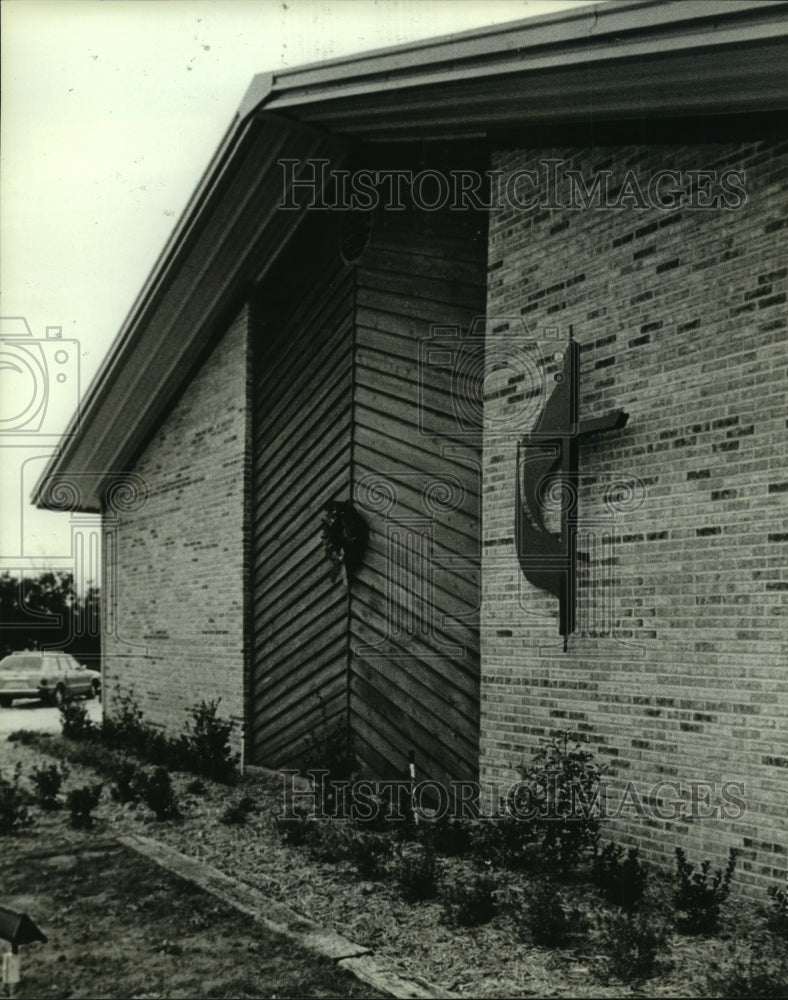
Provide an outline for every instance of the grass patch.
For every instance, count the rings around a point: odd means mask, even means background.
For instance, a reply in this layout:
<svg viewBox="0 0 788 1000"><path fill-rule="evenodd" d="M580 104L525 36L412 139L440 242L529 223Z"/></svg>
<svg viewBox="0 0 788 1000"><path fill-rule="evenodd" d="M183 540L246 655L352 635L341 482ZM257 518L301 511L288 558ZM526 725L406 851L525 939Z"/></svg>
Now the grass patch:
<svg viewBox="0 0 788 1000"><path fill-rule="evenodd" d="M261 998L266 997L380 997L379 993L323 959L271 933L216 898L111 840L64 842L61 834L53 830L50 844L15 841L4 849L0 866L5 905L13 907L17 898L50 939L45 943L25 947L22 959L22 984L17 996L44 998L87 996L122 998L137 996Z"/></svg>

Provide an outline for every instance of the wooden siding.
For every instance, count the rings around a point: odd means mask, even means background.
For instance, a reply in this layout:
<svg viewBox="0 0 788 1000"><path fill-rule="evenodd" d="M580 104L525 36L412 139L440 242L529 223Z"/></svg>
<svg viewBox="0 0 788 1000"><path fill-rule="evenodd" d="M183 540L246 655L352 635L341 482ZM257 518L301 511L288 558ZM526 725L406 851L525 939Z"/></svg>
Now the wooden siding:
<svg viewBox="0 0 788 1000"><path fill-rule="evenodd" d="M476 778L478 771L479 684L479 532L480 502L478 441L457 436L451 366L425 367L423 349L432 324L455 325L466 331L472 318L484 313L485 236L469 213L440 214L388 213L379 219L369 247L357 267L353 450L353 479L357 503L370 524L370 548L351 589L349 721L356 753L365 772L389 776L407 773L408 753L414 750L420 778Z"/></svg>
<svg viewBox="0 0 788 1000"><path fill-rule="evenodd" d="M291 253L261 289L255 323L255 370L252 675L250 698L251 760L273 767L305 765L316 734L346 729L363 773L388 778L406 773L409 753L414 751L419 775L440 780L477 777L479 709L480 491L479 426L458 425L453 366L425 364L425 344L435 323L466 334L471 320L484 312L486 236L471 213L381 212L376 219L370 243L355 267L340 263L336 220L314 214ZM320 511L327 500L352 497L371 529L367 553L350 586L330 580L320 538Z"/></svg>
<svg viewBox="0 0 788 1000"><path fill-rule="evenodd" d="M347 721L347 641L348 595L343 585L329 580L320 537L320 517L323 504L332 499L347 499L350 487L353 317L353 270L341 264L336 247L300 241L295 257L286 261L263 289L258 303L255 370L253 561L253 665L250 698L251 760L273 767L299 764L315 733L323 727L345 729Z"/></svg>

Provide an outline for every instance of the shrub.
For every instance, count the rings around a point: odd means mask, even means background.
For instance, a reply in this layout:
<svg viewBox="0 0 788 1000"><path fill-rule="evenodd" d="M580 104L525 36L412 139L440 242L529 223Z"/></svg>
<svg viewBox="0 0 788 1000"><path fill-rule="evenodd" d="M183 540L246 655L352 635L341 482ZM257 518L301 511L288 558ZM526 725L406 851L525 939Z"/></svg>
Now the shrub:
<svg viewBox="0 0 788 1000"><path fill-rule="evenodd" d="M70 818L71 826L76 829L90 829L93 824L92 812L99 802L103 786L99 784L94 786L85 785L68 793L66 804L70 811Z"/></svg>
<svg viewBox="0 0 788 1000"><path fill-rule="evenodd" d="M58 768L58 764L51 764L46 766L34 767L30 776L34 787L37 802L42 809L53 810L60 807L60 803L57 798L64 780L68 777L69 769L64 764L62 770Z"/></svg>
<svg viewBox="0 0 788 1000"><path fill-rule="evenodd" d="M444 922L452 926L471 926L483 924L491 919L496 914L496 882L492 875L467 872L446 881L441 892Z"/></svg>
<svg viewBox="0 0 788 1000"><path fill-rule="evenodd" d="M710 876L710 861L706 860L702 862L698 871L687 860L685 852L679 847L675 851L677 865L674 904L678 914L676 924L678 931L687 935L712 932L717 928L721 907L730 893L730 884L736 863L737 851L731 847L728 862L724 871L718 869Z"/></svg>
<svg viewBox="0 0 788 1000"><path fill-rule="evenodd" d="M785 998L788 994L788 953L784 950L775 951L773 947L760 944L744 949L734 944L729 946L729 958L713 965L714 971L707 972L707 984L709 996L732 998Z"/></svg>
<svg viewBox="0 0 788 1000"><path fill-rule="evenodd" d="M415 845L411 848L400 852L394 864L394 874L402 897L410 903L434 898L437 894L438 888L436 858L435 851L428 845Z"/></svg>
<svg viewBox="0 0 788 1000"><path fill-rule="evenodd" d="M298 816L294 818L284 818L278 815L275 819L276 828L284 844L298 847L307 845L315 834L316 823L303 816Z"/></svg>
<svg viewBox="0 0 788 1000"><path fill-rule="evenodd" d="M423 842L431 847L436 853L448 856L457 856L465 853L471 848L471 827L469 821L453 818L445 814L438 820L422 820L419 830Z"/></svg>
<svg viewBox="0 0 788 1000"><path fill-rule="evenodd" d="M102 743L111 748L136 754L142 756L148 739L148 728L143 722L143 714L137 703L131 690L125 690L118 684L112 698L113 713L104 717L99 733L99 737Z"/></svg>
<svg viewBox="0 0 788 1000"><path fill-rule="evenodd" d="M28 796L20 786L21 768L20 762L15 767L10 780L0 776L0 835L7 836L13 835L21 828L31 823L27 805Z"/></svg>
<svg viewBox="0 0 788 1000"><path fill-rule="evenodd" d="M229 749L229 738L234 725L232 721L220 719L217 715L219 701L202 702L191 709L192 721L187 723L185 734L176 738L170 737L160 729L143 721L143 714L136 701L132 691L117 687L113 699L113 714L105 718L97 736L106 747L134 755L156 766L174 770L188 770L226 783L234 778L238 757Z"/></svg>
<svg viewBox="0 0 788 1000"><path fill-rule="evenodd" d="M37 731L21 729L13 732L7 738L9 742L17 742L24 746L37 745L43 739L48 739L51 734Z"/></svg>
<svg viewBox="0 0 788 1000"><path fill-rule="evenodd" d="M401 782L381 789L373 794L367 794L362 797L365 814L368 809L372 810L372 816L357 816L354 821L357 826L366 831L384 832L399 839L415 839L420 828L416 821L410 791L406 782ZM319 793L323 808L329 815L352 816L354 805L349 797L341 798L345 794L350 778L332 778L330 772L323 780Z"/></svg>
<svg viewBox="0 0 788 1000"><path fill-rule="evenodd" d="M536 886L528 903L528 926L532 939L536 944L560 948L565 946L575 932L584 928L579 911L568 908L562 895L550 881L540 881Z"/></svg>
<svg viewBox="0 0 788 1000"><path fill-rule="evenodd" d="M478 865L509 868L520 868L527 867L533 862L536 843L536 832L533 822L506 813L499 818L484 819L469 832L472 857Z"/></svg>
<svg viewBox="0 0 788 1000"><path fill-rule="evenodd" d="M633 913L617 912L607 915L603 927L603 943L607 954L610 970L614 976L627 982L647 979L655 973L658 955L665 947L667 940L667 927L648 912Z"/></svg>
<svg viewBox="0 0 788 1000"><path fill-rule="evenodd" d="M239 756L231 751L229 741L234 725L232 721L219 718L217 714L220 699L211 702L202 701L191 709L192 722L187 724L183 743L189 763L189 769L207 777L227 783L235 778Z"/></svg>
<svg viewBox="0 0 788 1000"><path fill-rule="evenodd" d="M592 812L603 770L593 759L593 754L576 741L570 746L571 735L566 732L557 737L542 741L542 746L533 756L531 762L518 768L523 783L512 796L509 807L517 810L517 815L533 817L536 825L535 833L542 853L547 861L567 870L584 852L595 848L598 840L599 820Z"/></svg>
<svg viewBox="0 0 788 1000"><path fill-rule="evenodd" d="M137 802L141 794L141 789L144 784L144 773L134 761L127 759L121 759L110 771L113 781L109 791L114 799L120 803Z"/></svg>
<svg viewBox="0 0 788 1000"><path fill-rule="evenodd" d="M169 737L165 732L151 725L146 725L144 731L144 740L139 755L150 764L173 770L193 770L183 739Z"/></svg>
<svg viewBox="0 0 788 1000"><path fill-rule="evenodd" d="M348 852L350 860L354 863L360 875L366 879L379 879L385 876L388 865L392 858L392 843L387 837L372 833L352 831L348 839Z"/></svg>
<svg viewBox="0 0 788 1000"><path fill-rule="evenodd" d="M643 896L647 880L647 871L639 860L637 847L630 847L624 856L624 847L609 843L594 859L593 874L594 881L608 902L626 908L632 908Z"/></svg>
<svg viewBox="0 0 788 1000"><path fill-rule="evenodd" d="M68 701L60 705L59 710L61 721L61 729L63 737L67 739L77 741L93 739L96 734L96 728L88 716L87 710L83 702Z"/></svg>
<svg viewBox="0 0 788 1000"><path fill-rule="evenodd" d="M178 818L180 816L173 791L169 772L164 767L156 767L150 775L143 772L140 791L143 801L155 813L157 820L161 821Z"/></svg>
<svg viewBox="0 0 788 1000"><path fill-rule="evenodd" d="M239 825L245 823L248 815L255 807L253 800L249 796L244 796L238 801L227 806L219 818L221 823L228 825Z"/></svg>
<svg viewBox="0 0 788 1000"><path fill-rule="evenodd" d="M314 860L332 863L347 860L351 857L352 849L351 845L352 839L346 822L328 821L308 821L308 835L305 842L310 855Z"/></svg>
<svg viewBox="0 0 788 1000"><path fill-rule="evenodd" d="M775 933L784 935L788 938L788 877L783 889L773 886L767 889L767 894L771 901L767 924L768 928Z"/></svg>
<svg viewBox="0 0 788 1000"><path fill-rule="evenodd" d="M302 756L302 765L304 770L318 770L327 772L322 782L315 790L319 792L322 809L330 815L336 815L338 811L337 791L333 783L349 781L356 777L358 768L350 738L345 727L339 726L332 727L328 725L325 705L321 697L322 724L312 735L309 743ZM386 824L386 803L382 800L378 800L378 808L374 820L366 824L370 828L382 829Z"/></svg>

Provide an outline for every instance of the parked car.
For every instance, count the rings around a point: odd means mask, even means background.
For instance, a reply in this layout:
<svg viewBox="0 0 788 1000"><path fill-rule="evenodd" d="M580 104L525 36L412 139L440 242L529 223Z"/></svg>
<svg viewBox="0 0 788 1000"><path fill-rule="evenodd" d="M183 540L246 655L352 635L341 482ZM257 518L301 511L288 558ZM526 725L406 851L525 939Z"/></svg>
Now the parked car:
<svg viewBox="0 0 788 1000"><path fill-rule="evenodd" d="M100 676L98 672L82 665L72 656L63 652L35 651L22 651L9 654L0 661L0 707L9 708L15 698L40 698L42 703L60 705L77 694L91 698L100 693Z"/></svg>

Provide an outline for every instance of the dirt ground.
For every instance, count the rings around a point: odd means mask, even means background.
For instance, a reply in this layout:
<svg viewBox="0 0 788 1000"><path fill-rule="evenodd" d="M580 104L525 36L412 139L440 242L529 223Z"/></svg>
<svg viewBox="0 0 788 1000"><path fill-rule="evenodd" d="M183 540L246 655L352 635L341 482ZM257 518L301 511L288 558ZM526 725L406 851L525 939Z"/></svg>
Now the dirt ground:
<svg viewBox="0 0 788 1000"><path fill-rule="evenodd" d="M292 942L271 934L237 911L102 834L71 831L60 814L38 819L36 826L20 836L3 839L0 867L0 898L5 906L31 914L47 936L47 942L22 947L22 980L15 996L22 998L191 998L380 997L377 993L331 963L295 947Z"/></svg>

